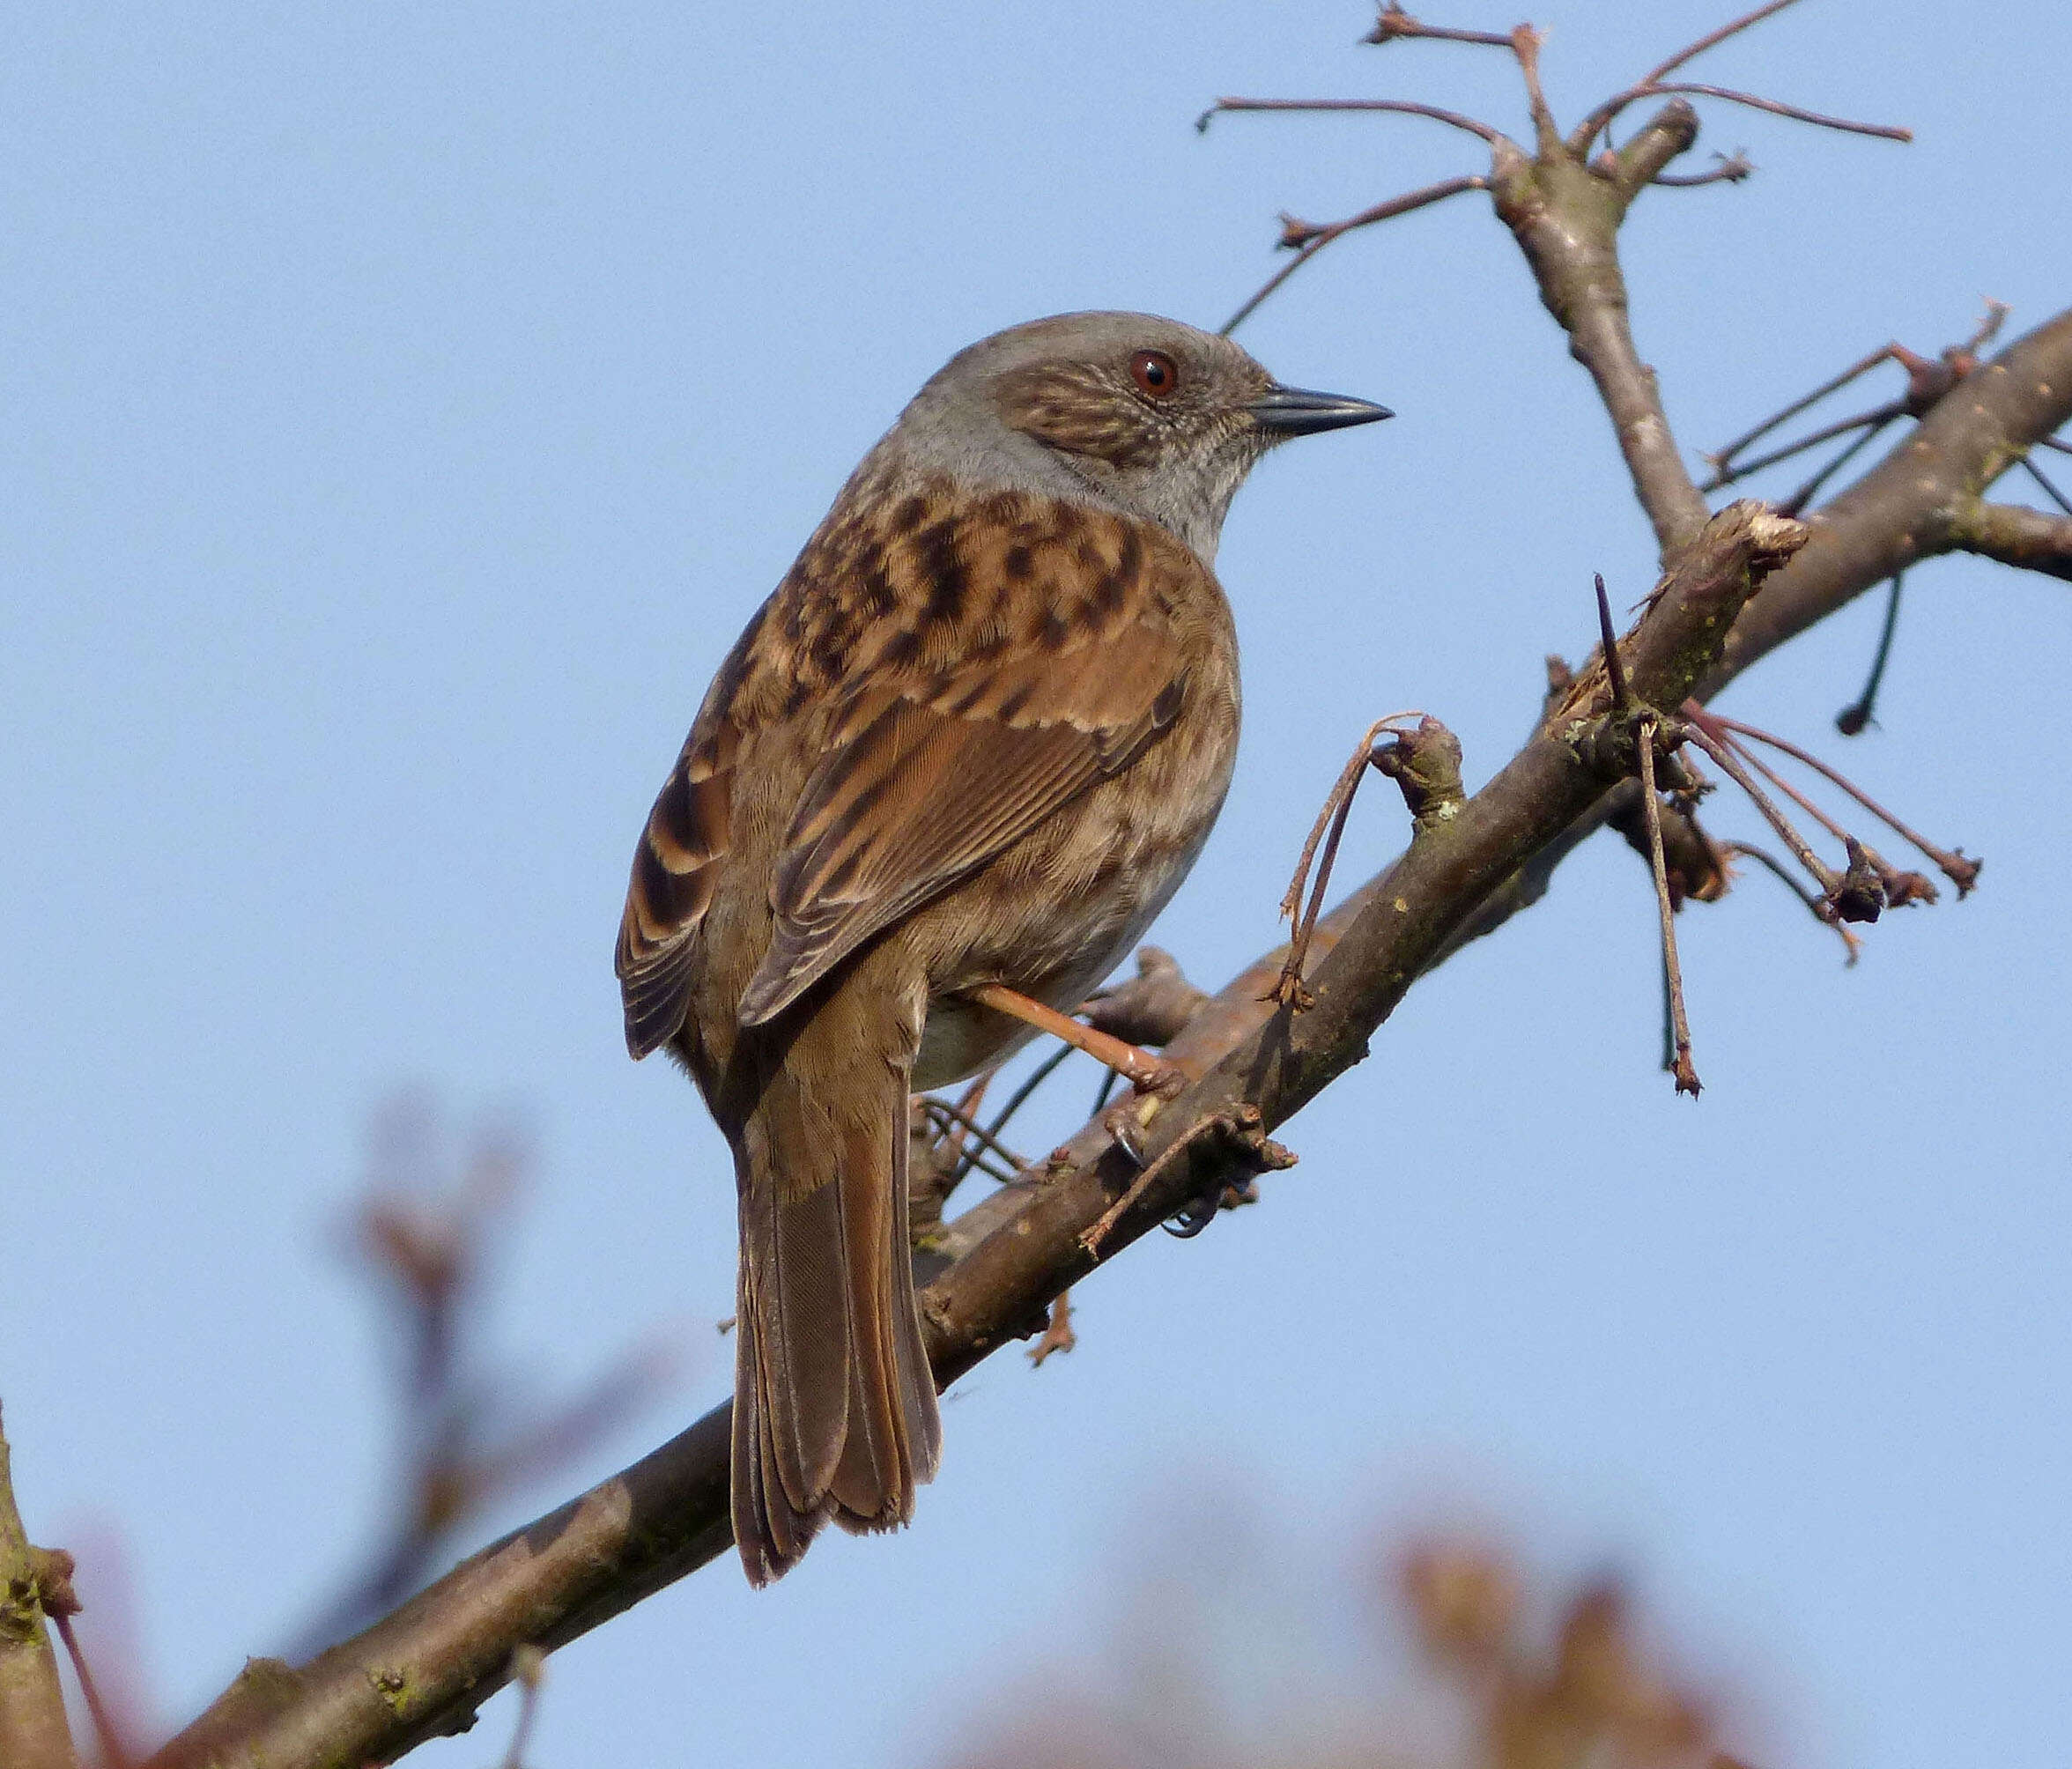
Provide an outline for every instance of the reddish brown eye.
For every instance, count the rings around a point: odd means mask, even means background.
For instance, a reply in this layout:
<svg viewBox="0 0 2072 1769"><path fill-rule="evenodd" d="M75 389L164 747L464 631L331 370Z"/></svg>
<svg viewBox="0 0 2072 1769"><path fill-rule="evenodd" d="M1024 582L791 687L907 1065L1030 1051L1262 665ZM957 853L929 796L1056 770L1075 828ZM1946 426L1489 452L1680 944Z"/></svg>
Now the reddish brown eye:
<svg viewBox="0 0 2072 1769"><path fill-rule="evenodd" d="M1130 370L1134 381L1143 394L1156 401L1169 397L1176 389L1179 382L1179 370L1172 358L1161 352L1147 350L1139 352L1131 359Z"/></svg>

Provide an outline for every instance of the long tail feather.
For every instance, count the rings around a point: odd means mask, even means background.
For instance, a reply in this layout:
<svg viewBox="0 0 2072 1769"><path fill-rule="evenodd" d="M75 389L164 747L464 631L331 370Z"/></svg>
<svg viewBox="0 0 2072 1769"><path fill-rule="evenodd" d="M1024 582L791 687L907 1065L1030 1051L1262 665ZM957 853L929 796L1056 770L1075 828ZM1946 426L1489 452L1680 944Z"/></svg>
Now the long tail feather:
<svg viewBox="0 0 2072 1769"><path fill-rule="evenodd" d="M742 1243L738 1292L733 1503L736 1542L751 1582L767 1583L794 1565L827 1520L855 1531L894 1528L911 1519L915 1487L932 1477L939 1456L940 1425L915 1303L907 1231L906 1092L911 1039L889 1052L845 1025L841 1002L830 1002L768 1062L736 1142ZM736 1060L758 1061L752 1037L736 1051Z"/></svg>

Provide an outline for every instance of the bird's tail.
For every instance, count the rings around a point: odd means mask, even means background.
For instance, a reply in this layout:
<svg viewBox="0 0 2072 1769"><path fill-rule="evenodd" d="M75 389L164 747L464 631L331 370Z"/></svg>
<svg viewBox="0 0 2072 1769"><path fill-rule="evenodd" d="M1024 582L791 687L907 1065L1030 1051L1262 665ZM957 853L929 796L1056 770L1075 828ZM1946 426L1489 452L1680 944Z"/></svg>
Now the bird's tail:
<svg viewBox="0 0 2072 1769"><path fill-rule="evenodd" d="M893 1528L911 1519L915 1487L933 1477L940 1452L940 1421L915 1301L907 1218L907 1092L912 1051L887 1054L843 1025L839 997L774 1049L749 1034L735 1054L761 1070L735 1143L741 1231L731 1507L736 1542L751 1582L766 1584L795 1565L824 1521L856 1531Z"/></svg>

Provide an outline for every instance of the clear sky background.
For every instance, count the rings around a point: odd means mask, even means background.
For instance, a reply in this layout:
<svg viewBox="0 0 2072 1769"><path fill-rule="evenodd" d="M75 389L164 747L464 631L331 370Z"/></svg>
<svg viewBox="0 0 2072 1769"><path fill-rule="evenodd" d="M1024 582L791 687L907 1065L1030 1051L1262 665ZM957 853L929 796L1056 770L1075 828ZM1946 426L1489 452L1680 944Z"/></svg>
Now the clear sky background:
<svg viewBox="0 0 2072 1769"><path fill-rule="evenodd" d="M716 662L868 445L951 351L1016 320L1077 307L1144 307L1215 326L1270 268L1276 210L1323 220L1483 161L1470 139L1409 118L1192 118L1215 93L1417 96L1525 126L1506 58L1427 44L1360 48L1365 3L743 7L432 4L335 8L45 6L16 13L0 81L0 1238L7 1270L0 1391L33 1534L117 1533L164 1720L181 1719L353 1566L382 1516L389 1352L335 1245L378 1107L404 1084L429 1090L460 1143L483 1121L524 1126L537 1160L492 1324L503 1366L529 1395L564 1390L657 1326L683 1348L683 1386L560 1481L569 1491L647 1447L725 1392L734 1210L719 1140L678 1075L625 1061L609 955L633 838ZM1645 875L1621 843L1592 842L1537 910L1417 988L1359 1068L1286 1131L1303 1164L1195 1242L1153 1238L1082 1290L1079 1350L1040 1370L998 1356L948 1400L944 1469L901 1540L829 1539L770 1594L716 1565L555 1659L536 1763L887 1765L935 1762L985 1731L989 1706L1060 1657L1099 1659L1150 1565L1263 1561L1299 1606L1390 1530L1461 1508L1508 1527L1552 1579L1620 1565L1768 1761L1824 1769L2056 1760L2072 1728L2072 1315L2067 1268L2067 586L1962 559L1918 571L1876 729L1850 744L1828 722L1858 689L1880 612L1868 599L1735 686L1730 709L1817 743L1930 832L1990 860L1980 894L1872 929L1861 966L1764 876L1683 922L1703 1101L1676 1100L1659 1070L1655 938ZM1156 936L1211 987L1276 939L1274 907L1314 808L1367 720L1405 705L1443 715L1482 780L1528 729L1547 651L1585 652L1594 569L1628 603L1652 581L1652 545L1595 402L1486 206L1471 198L1334 247L1241 334L1283 378L1382 399L1396 421L1284 450L1239 498L1220 560L1246 649L1247 737L1223 823ZM1687 447L1710 446L1889 337L1929 350L1965 335L1990 294L2026 329L2072 294L2061 8L1811 0L1704 63L1702 77L1919 130L1907 148L1709 106L1701 150L1750 149L1750 184L1648 196L1624 234L1639 334ZM1547 85L1566 117L1728 15L1718 0L1548 0ZM1233 1654L1269 1706L1322 1673L1274 1625ZM1364 800L1340 876L1361 877L1402 842L1400 807ZM424 1762L479 1765L502 1750L510 1699ZM1466 0L1434 19L1502 28L1513 11ZM1084 1110L1082 1074L1030 1146Z"/></svg>

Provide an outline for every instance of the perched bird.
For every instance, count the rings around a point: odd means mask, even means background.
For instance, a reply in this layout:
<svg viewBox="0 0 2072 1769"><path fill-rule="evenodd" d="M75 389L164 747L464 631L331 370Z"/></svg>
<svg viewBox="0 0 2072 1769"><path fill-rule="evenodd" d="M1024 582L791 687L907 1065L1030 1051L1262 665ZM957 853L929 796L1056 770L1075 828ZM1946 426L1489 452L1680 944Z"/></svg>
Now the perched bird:
<svg viewBox="0 0 2072 1769"><path fill-rule="evenodd" d="M616 954L633 1056L667 1045L688 1068L735 1152L740 1232L731 1499L736 1543L752 1583L787 1571L826 1519L859 1531L899 1526L938 1462L940 1423L914 1297L907 1232L907 1097L992 1064L1040 1025L1099 1037L1063 1018L1140 937L1196 857L1225 795L1239 735L1239 683L1232 615L1211 567L1228 502L1257 459L1282 439L1388 417L1369 402L1281 387L1237 344L1161 317L1086 312L1021 324L964 350L929 381L869 455L722 666L639 842ZM1158 1074L1141 1051L1102 1054L1142 1084Z"/></svg>

